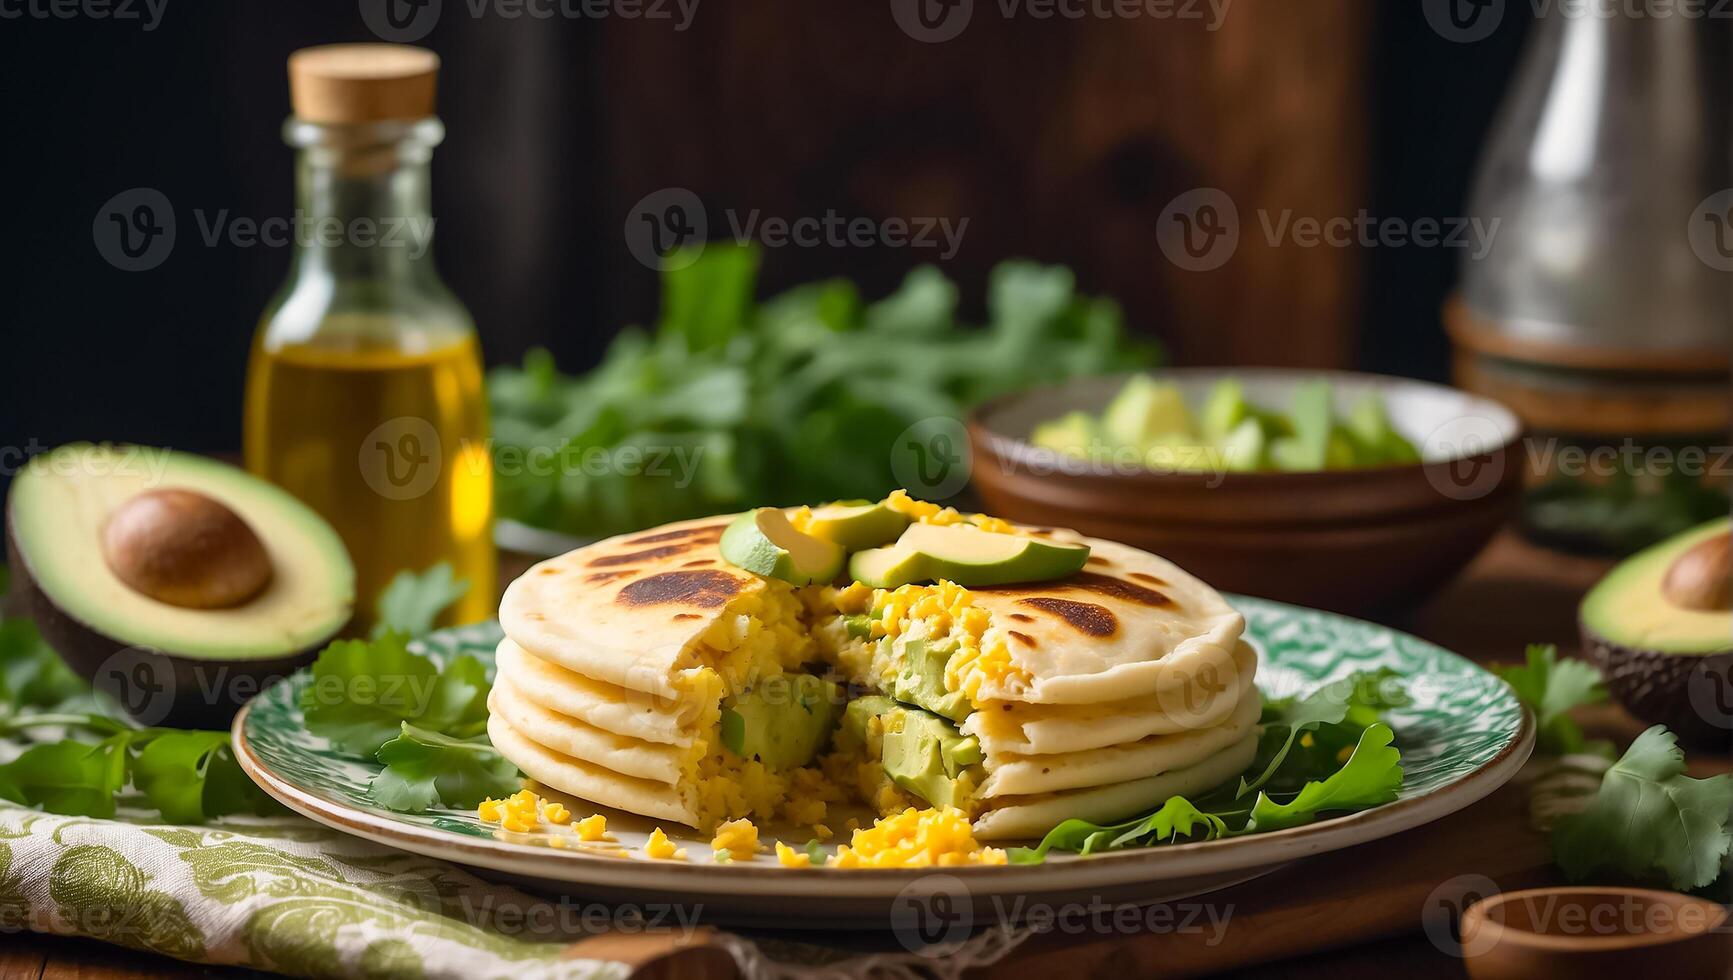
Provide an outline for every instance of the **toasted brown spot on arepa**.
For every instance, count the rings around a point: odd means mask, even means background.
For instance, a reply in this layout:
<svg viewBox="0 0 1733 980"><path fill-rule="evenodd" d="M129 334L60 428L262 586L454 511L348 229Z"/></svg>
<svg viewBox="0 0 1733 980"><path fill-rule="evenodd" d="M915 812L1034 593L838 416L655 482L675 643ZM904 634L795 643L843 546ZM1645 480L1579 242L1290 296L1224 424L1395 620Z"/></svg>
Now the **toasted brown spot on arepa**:
<svg viewBox="0 0 1733 980"><path fill-rule="evenodd" d="M741 592L743 585L742 580L718 570L686 570L665 572L632 582L621 589L615 600L622 605L635 606L670 604L683 604L701 608L714 608L722 605Z"/></svg>
<svg viewBox="0 0 1733 980"><path fill-rule="evenodd" d="M1111 610L1100 605L1046 596L1018 599L1019 604L1029 606L1050 614L1062 620L1078 631L1091 636L1104 637L1113 635L1118 630L1118 620Z"/></svg>

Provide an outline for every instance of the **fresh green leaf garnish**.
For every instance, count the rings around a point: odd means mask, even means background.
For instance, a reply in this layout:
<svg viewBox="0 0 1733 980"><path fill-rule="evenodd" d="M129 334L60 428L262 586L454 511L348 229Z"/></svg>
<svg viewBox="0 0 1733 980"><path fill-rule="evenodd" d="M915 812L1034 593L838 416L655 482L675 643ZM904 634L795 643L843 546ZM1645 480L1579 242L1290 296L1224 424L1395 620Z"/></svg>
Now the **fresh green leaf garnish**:
<svg viewBox="0 0 1733 980"><path fill-rule="evenodd" d="M115 797L124 785L125 743L123 739L112 738L99 743L66 740L32 746L11 762L0 767L0 787L5 787L5 795L14 802L43 808L54 813L104 818L113 817L116 806Z"/></svg>
<svg viewBox="0 0 1733 980"><path fill-rule="evenodd" d="M132 782L161 813L166 821L173 823L202 823L213 818L236 813L270 814L279 808L247 777L236 762L226 732L208 731L165 731L149 739L132 763Z"/></svg>
<svg viewBox="0 0 1733 980"><path fill-rule="evenodd" d="M432 658L410 650L405 634L390 631L370 641L335 641L322 651L311 669L312 681L301 691L301 705L308 730L332 741L346 752L385 763L385 768L369 785L369 796L387 808L416 813L433 806L471 807L488 795L505 795L517 789L517 769L496 753L486 735L490 685L484 665L471 655L454 656L441 668Z"/></svg>
<svg viewBox="0 0 1733 980"><path fill-rule="evenodd" d="M88 690L88 685L68 668L42 638L31 621L21 618L0 620L0 708L53 707Z"/></svg>
<svg viewBox="0 0 1733 980"><path fill-rule="evenodd" d="M1530 644L1526 651L1526 666L1494 667L1497 674L1509 684L1523 703L1536 713L1538 727L1537 748L1542 754L1559 755L1588 752L1612 757L1612 744L1603 741L1589 742L1568 714L1572 708L1603 702L1607 697L1600 673L1593 665L1574 659L1559 660L1556 645Z"/></svg>
<svg viewBox="0 0 1733 980"><path fill-rule="evenodd" d="M1637 880L1664 879L1675 889L1688 890L1709 885L1719 876L1733 842L1729 834L1729 820L1733 815L1733 775L1725 774L1698 780L1685 775L1685 761L1674 734L1662 726L1654 726L1639 735L1624 755L1608 769L1596 798L1586 811L1561 818L1552 837L1554 859L1571 880L1580 880L1597 871L1610 871Z"/></svg>
<svg viewBox="0 0 1733 980"><path fill-rule="evenodd" d="M368 796L391 810L418 813L435 806L471 808L490 796L507 796L518 789L518 770L514 764L500 756L484 735L462 740L402 722L399 735L384 744L376 756L386 767L369 782Z"/></svg>
<svg viewBox="0 0 1733 980"><path fill-rule="evenodd" d="M429 709L439 672L431 658L409 651L406 635L389 632L372 641L342 640L333 642L322 651L311 668L312 680L301 692L301 704L308 729L355 755L370 757L386 742L398 736L402 722L417 720Z"/></svg>
<svg viewBox="0 0 1733 980"><path fill-rule="evenodd" d="M1183 797L1172 797L1151 814L1118 824L1100 825L1081 820L1068 820L1053 828L1037 848L1013 848L1008 857L1015 863L1040 863L1049 851L1057 849L1087 854L1170 843L1180 840L1212 840L1299 826L1315 821L1323 813L1362 810L1394 800L1403 778L1399 752L1391 745L1395 733L1386 725L1377 721L1363 730L1351 755L1341 767L1326 778L1305 783L1296 794L1282 794L1282 801L1262 790L1249 807L1239 802L1237 793L1215 791L1194 802Z"/></svg>
<svg viewBox="0 0 1733 980"><path fill-rule="evenodd" d="M1305 697L1266 701L1261 721L1265 733L1252 769L1260 774L1249 781L1242 777L1236 799L1265 786L1280 770L1286 778L1276 787L1294 789L1313 779L1322 779L1336 771L1365 728L1376 722L1384 710L1409 703L1397 673L1388 667L1373 671L1363 671L1321 687ZM1288 765L1296 742L1302 746L1303 765ZM1340 731L1323 731L1328 726L1338 727Z"/></svg>
<svg viewBox="0 0 1733 980"><path fill-rule="evenodd" d="M372 636L376 640L391 631L409 637L419 637L431 631L440 613L467 593L471 584L466 580L455 579L452 567L449 562L441 562L418 574L407 571L399 572L380 594L376 604L377 621Z"/></svg>
<svg viewBox="0 0 1733 980"><path fill-rule="evenodd" d="M1392 745L1394 732L1383 723L1374 723L1365 730L1351 756L1341 769L1324 780L1306 784L1292 800L1279 804L1261 792L1252 808L1250 819L1238 833L1251 833L1289 828L1314 822L1321 812L1363 810L1395 800L1402 781L1399 752Z"/></svg>

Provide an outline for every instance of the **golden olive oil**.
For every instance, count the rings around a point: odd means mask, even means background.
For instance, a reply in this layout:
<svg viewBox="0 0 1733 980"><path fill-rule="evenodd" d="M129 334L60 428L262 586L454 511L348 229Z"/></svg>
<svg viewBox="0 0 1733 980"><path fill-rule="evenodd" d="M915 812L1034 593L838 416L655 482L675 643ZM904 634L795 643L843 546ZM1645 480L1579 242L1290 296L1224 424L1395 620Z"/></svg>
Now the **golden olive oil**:
<svg viewBox="0 0 1733 980"><path fill-rule="evenodd" d="M407 341L435 339L410 333L391 343L369 342L364 334L396 332L341 329L315 334L313 341L272 346L263 330L252 354L247 387L245 450L247 469L289 490L332 523L349 548L357 570L357 632L371 627L375 597L397 572L449 561L471 588L445 622L471 622L493 615L496 567L492 539L492 471L480 358L474 334L462 334L424 350Z"/></svg>
<svg viewBox="0 0 1733 980"><path fill-rule="evenodd" d="M441 280L433 258L430 159L445 130L433 113L438 57L422 49L392 45L336 45L298 51L289 60L293 109L283 134L296 153L296 227L288 277L261 316L248 373L244 423L244 452L248 470L287 489L332 523L348 547L357 572L355 633L373 626L377 598L393 576L448 561L470 589L443 623L483 620L494 612L496 570L492 539L492 474L481 364L473 318Z"/></svg>

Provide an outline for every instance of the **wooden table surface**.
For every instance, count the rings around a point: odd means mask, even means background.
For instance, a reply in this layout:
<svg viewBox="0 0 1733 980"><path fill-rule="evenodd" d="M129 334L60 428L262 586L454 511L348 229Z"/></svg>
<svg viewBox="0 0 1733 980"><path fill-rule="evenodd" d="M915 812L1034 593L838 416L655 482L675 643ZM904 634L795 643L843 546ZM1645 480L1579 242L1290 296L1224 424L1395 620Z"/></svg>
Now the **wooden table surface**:
<svg viewBox="0 0 1733 980"><path fill-rule="evenodd" d="M1302 862L1259 881L1236 912L1236 920L1251 923L1233 934L1235 952L1201 950L1162 951L1160 963L1141 962L1108 944L1030 942L1008 969L984 971L988 975L1044 976L1057 969L1070 976L1090 972L1136 975L1158 967L1192 973L1214 969L1245 959L1245 946L1307 942L1359 918L1369 921L1363 933L1382 937L1295 958L1244 966L1225 975L1346 980L1400 976L1407 980L1464 976L1460 962L1438 949L1422 932L1417 907L1438 881L1378 881L1378 867L1421 850L1448 855L1489 826L1520 820L1524 799L1520 788L1509 786L1454 818L1392 838ZM1528 642L1553 642L1566 651L1577 650L1576 606L1585 590L1606 571L1609 563L1546 552L1507 532L1501 535L1452 586L1420 610L1384 618L1391 624L1483 662L1519 661ZM218 977L263 976L252 971L199 967L84 940L24 934L0 937L0 980L49 980L53 978ZM1545 841L1516 837L1476 855L1476 865L1448 871L1452 874L1486 871L1506 888L1543 882L1551 870L1537 870ZM1614 706L1583 711L1581 719L1592 734L1626 742L1645 727ZM1729 761L1692 754L1693 776L1729 771ZM1260 907L1281 904L1267 897L1291 891L1307 895L1305 912ZM1389 890L1372 902L1369 881ZM1330 868L1355 868L1353 876L1329 874Z"/></svg>

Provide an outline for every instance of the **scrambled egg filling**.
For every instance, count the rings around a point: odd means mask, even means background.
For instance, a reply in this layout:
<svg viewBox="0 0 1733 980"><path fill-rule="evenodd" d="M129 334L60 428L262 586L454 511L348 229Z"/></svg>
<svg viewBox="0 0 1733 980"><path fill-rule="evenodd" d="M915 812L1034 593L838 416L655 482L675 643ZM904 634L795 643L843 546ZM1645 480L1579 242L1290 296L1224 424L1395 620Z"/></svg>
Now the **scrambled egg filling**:
<svg viewBox="0 0 1733 980"><path fill-rule="evenodd" d="M962 691L976 709L983 706L980 689L986 681L1002 682L1013 677L1029 684L1033 681L1027 671L1013 663L1005 631L994 627L990 613L974 605L969 590L944 580L935 585L907 585L891 591L873 590L871 605L870 639L878 643L872 659L882 680L897 674L909 640L920 640L936 649L955 647L945 666L944 679L946 691Z"/></svg>
<svg viewBox="0 0 1733 980"><path fill-rule="evenodd" d="M760 849L759 842L758 829L750 820L740 819L726 822L718 826L711 842L711 847L718 855L727 854L730 860L751 860Z"/></svg>
<svg viewBox="0 0 1733 980"><path fill-rule="evenodd" d="M907 516L917 522L942 526L962 524L970 524L992 533L1014 533L1016 527L1010 522L983 514L966 515L952 507L942 507L936 504L911 498L904 489L896 489L884 501L885 506Z"/></svg>
<svg viewBox="0 0 1733 980"><path fill-rule="evenodd" d="M814 824L825 820L829 804L845 802L849 796L818 768L804 767L788 770L775 770L756 760L743 759L724 748L719 747L704 757L697 770L696 784L701 812L709 818L708 823L745 818L767 821L778 819L797 824Z"/></svg>
<svg viewBox="0 0 1733 980"><path fill-rule="evenodd" d="M947 867L967 865L1002 865L1008 863L1005 850L981 845L974 837L969 817L957 808L917 809L911 808L876 820L872 827L855 830L849 844L840 846L830 866L841 868L878 868Z"/></svg>

